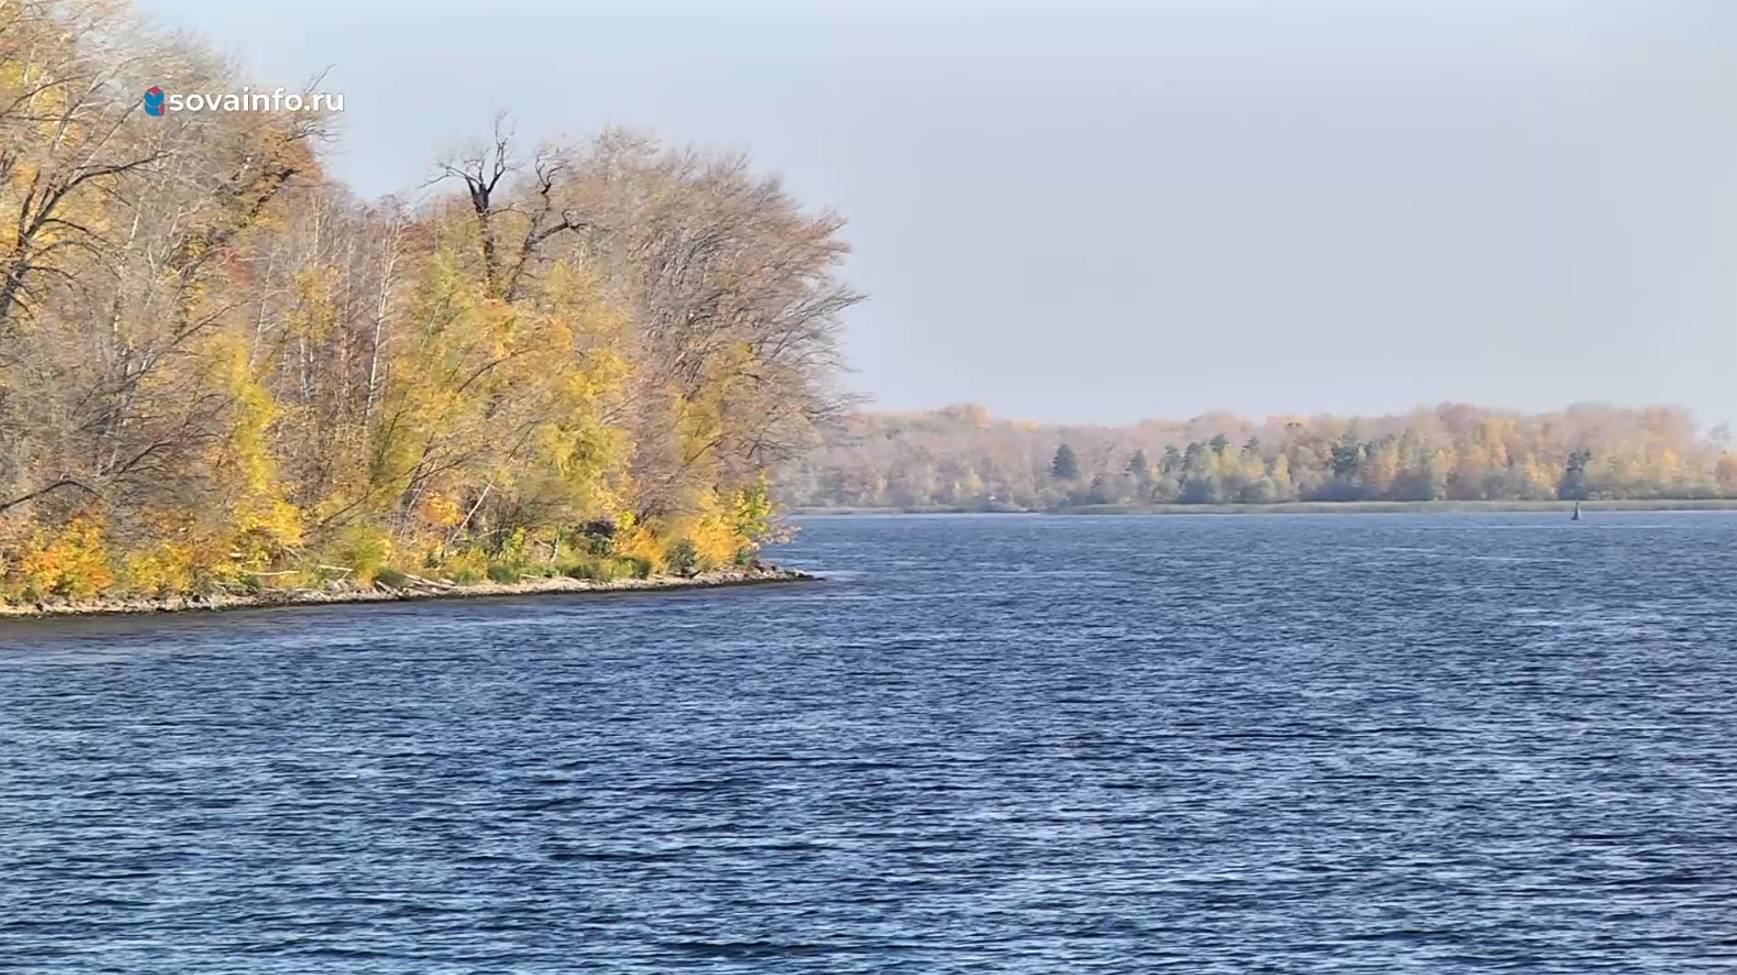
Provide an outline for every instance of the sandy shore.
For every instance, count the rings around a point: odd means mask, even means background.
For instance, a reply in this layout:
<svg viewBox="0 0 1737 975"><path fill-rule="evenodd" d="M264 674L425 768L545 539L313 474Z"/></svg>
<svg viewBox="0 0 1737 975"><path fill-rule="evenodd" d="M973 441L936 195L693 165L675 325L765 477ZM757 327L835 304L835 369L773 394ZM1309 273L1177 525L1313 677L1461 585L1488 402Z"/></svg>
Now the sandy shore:
<svg viewBox="0 0 1737 975"><path fill-rule="evenodd" d="M667 576L599 582L563 577L526 579L515 583L482 582L461 585L414 577L398 588L377 584L371 588L354 588L265 590L257 593L221 593L160 598L109 598L17 604L0 603L0 617L40 617L227 610L293 606L513 596L711 588L815 580L814 576L802 572L763 565L754 567L722 569L689 577Z"/></svg>

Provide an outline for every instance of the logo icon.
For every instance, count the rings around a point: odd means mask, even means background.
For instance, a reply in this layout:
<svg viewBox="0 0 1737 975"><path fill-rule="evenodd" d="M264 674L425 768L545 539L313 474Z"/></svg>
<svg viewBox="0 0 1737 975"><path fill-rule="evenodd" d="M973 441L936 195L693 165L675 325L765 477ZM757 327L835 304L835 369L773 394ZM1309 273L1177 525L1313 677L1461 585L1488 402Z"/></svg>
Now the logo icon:
<svg viewBox="0 0 1737 975"><path fill-rule="evenodd" d="M144 93L143 99L144 109L149 116L160 117L165 113L165 94L159 86L153 86Z"/></svg>

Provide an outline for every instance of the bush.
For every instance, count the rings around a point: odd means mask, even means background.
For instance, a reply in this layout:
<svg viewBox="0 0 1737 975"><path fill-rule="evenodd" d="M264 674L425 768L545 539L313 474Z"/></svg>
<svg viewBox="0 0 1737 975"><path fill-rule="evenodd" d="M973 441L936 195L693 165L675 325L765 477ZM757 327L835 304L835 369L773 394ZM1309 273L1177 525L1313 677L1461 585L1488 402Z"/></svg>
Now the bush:
<svg viewBox="0 0 1737 975"><path fill-rule="evenodd" d="M644 579L652 576L654 565L650 559L642 556L615 556L574 562L564 565L560 571L569 577L594 582L607 583L629 578Z"/></svg>
<svg viewBox="0 0 1737 975"><path fill-rule="evenodd" d="M403 572L390 567L382 567L375 573L374 581L395 589L404 587L409 577Z"/></svg>
<svg viewBox="0 0 1737 975"><path fill-rule="evenodd" d="M612 552L617 526L613 521L601 519L586 522L578 528L578 537L574 539L579 550L594 557L608 556Z"/></svg>
<svg viewBox="0 0 1737 975"><path fill-rule="evenodd" d="M383 530L364 524L353 524L342 530L330 548L330 555L334 561L353 570L352 580L358 585L365 587L372 584L390 556L390 539Z"/></svg>
<svg viewBox="0 0 1737 975"><path fill-rule="evenodd" d="M191 554L187 549L167 543L159 543L148 551L135 553L127 556L124 563L124 577L129 590L142 595L160 597L191 591L194 587L194 574Z"/></svg>
<svg viewBox="0 0 1737 975"><path fill-rule="evenodd" d="M595 582L611 582L623 577L631 570L619 560L606 558L597 560L574 563L566 568L565 574L572 578Z"/></svg>
<svg viewBox="0 0 1737 975"><path fill-rule="evenodd" d="M498 561L516 566L523 566L527 561L527 556L530 543L529 537L523 526L512 530L501 541L498 553Z"/></svg>
<svg viewBox="0 0 1737 975"><path fill-rule="evenodd" d="M517 566L504 564L491 564L486 571L487 577L490 581L498 583L517 583L522 577L522 573Z"/></svg>
<svg viewBox="0 0 1737 975"><path fill-rule="evenodd" d="M87 599L115 582L100 525L92 519L80 517L71 521L59 535L51 540L33 539L14 563L8 566L4 588L8 594L19 594L28 600L53 595Z"/></svg>
<svg viewBox="0 0 1737 975"><path fill-rule="evenodd" d="M684 537L671 544L666 552L666 565L671 573L684 577L696 574L699 569L700 560L697 547L691 538Z"/></svg>
<svg viewBox="0 0 1737 975"><path fill-rule="evenodd" d="M445 574L456 584L465 585L473 584L481 581L489 571L486 557L480 552L473 550L467 550L447 559L444 565Z"/></svg>

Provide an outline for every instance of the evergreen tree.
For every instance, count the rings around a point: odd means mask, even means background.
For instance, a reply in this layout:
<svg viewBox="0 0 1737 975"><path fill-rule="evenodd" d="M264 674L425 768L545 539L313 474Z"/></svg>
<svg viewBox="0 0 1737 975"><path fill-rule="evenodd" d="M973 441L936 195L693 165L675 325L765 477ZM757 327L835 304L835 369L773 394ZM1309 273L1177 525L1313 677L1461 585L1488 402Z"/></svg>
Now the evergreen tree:
<svg viewBox="0 0 1737 975"><path fill-rule="evenodd" d="M1059 446L1056 451L1050 467L1051 476L1057 480L1071 481L1079 479L1079 468L1077 456L1071 447L1064 443Z"/></svg>
<svg viewBox="0 0 1737 975"><path fill-rule="evenodd" d="M1189 472L1197 472L1206 470L1209 466L1207 458L1208 447L1196 441L1188 444L1183 454L1182 463L1182 470Z"/></svg>
<svg viewBox="0 0 1737 975"><path fill-rule="evenodd" d="M1558 484L1558 497L1563 500L1585 500L1589 495L1590 491L1587 474L1587 467L1590 463L1592 456L1591 450L1582 448L1572 451L1568 458L1564 473Z"/></svg>
<svg viewBox="0 0 1737 975"><path fill-rule="evenodd" d="M1189 504L1216 503L1221 500L1219 480L1209 472L1191 472L1181 481L1179 501Z"/></svg>
<svg viewBox="0 0 1737 975"><path fill-rule="evenodd" d="M1334 476L1343 479L1349 479L1356 473L1363 457L1363 448L1352 435L1348 433L1332 447L1330 465Z"/></svg>
<svg viewBox="0 0 1737 975"><path fill-rule="evenodd" d="M1184 457L1180 450L1173 444L1165 447L1160 469L1161 473L1165 475L1174 474L1183 469L1184 463Z"/></svg>
<svg viewBox="0 0 1737 975"><path fill-rule="evenodd" d="M1136 480L1143 483L1149 479L1151 471L1149 461L1143 448L1136 450L1127 463L1126 470L1129 474L1133 475Z"/></svg>

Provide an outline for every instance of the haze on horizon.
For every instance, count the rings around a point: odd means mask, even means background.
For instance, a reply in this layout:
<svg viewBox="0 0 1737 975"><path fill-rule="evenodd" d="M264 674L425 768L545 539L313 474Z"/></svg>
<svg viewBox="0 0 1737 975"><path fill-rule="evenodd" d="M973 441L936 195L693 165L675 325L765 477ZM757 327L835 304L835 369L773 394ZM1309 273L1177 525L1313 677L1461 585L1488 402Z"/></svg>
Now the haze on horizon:
<svg viewBox="0 0 1737 975"><path fill-rule="evenodd" d="M232 51L258 83L294 84L330 66L323 87L347 96L333 172L367 196L415 189L442 148L483 133L494 111L511 110L521 138L583 134L613 123L652 129L670 141L741 147L784 177L800 200L842 211L855 252L846 277L871 298L847 318L853 384L889 410L976 400L1000 415L1103 424L1208 411L1384 413L1447 400L1539 411L1582 400L1683 403L1706 425L1737 419L1737 5L1707 0L1603 2L1223 3L733 3L515 1L486 9L450 1L215 6L193 0L142 0L143 11Z"/></svg>

